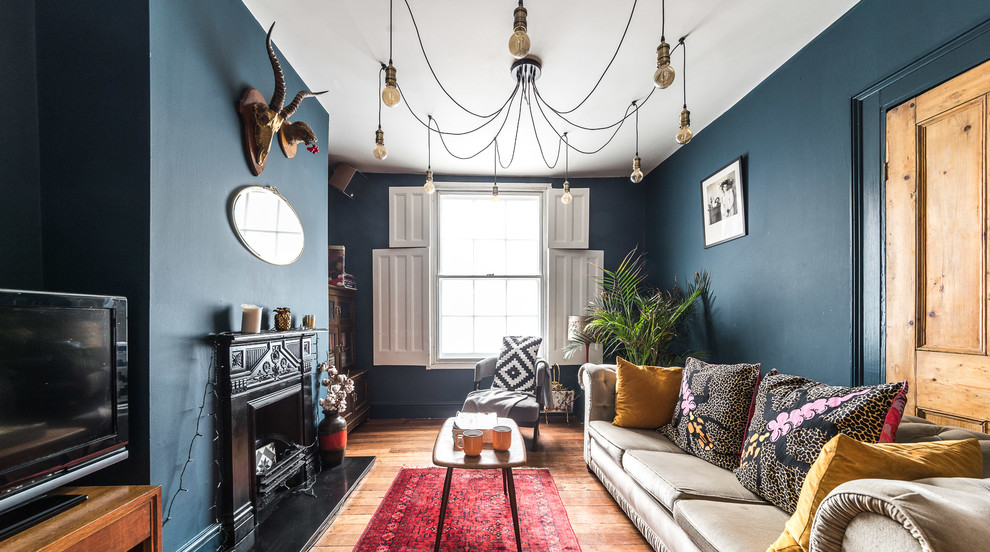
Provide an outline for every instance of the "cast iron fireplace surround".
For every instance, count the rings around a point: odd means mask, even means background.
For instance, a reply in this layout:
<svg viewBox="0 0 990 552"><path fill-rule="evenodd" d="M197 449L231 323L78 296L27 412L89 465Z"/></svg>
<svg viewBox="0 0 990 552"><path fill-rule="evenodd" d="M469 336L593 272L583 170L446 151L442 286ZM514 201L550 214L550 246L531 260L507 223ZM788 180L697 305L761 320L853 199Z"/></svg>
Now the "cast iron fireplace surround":
<svg viewBox="0 0 990 552"><path fill-rule="evenodd" d="M315 449L315 411L313 400L316 354L314 329L256 334L224 333L216 336L218 393L220 406L222 472L219 510L224 542L228 548L239 551L251 549L255 545L257 527L274 510L274 506L292 486L305 482L316 474L318 458ZM276 450L275 464L260 475L256 467L256 449L271 442Z"/></svg>

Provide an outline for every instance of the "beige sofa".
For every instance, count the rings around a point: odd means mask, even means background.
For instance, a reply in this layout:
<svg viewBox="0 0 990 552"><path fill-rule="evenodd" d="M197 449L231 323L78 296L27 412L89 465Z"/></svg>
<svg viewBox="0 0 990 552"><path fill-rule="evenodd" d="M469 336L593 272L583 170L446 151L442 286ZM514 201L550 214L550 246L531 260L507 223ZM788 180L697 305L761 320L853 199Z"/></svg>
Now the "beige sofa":
<svg viewBox="0 0 990 552"><path fill-rule="evenodd" d="M585 364L578 375L585 394L584 457L590 471L596 475L654 549L661 551L763 552L778 538L790 516L743 487L731 472L688 454L654 430L621 428L610 424L615 415L616 365ZM884 550L937 552L955 550L990 550L990 479L935 478L911 482L883 480L858 480L839 486L822 504L813 524L812 551L873 551ZM936 425L922 419L906 415L896 435L899 442L946 440L979 437L984 456L983 478L990 478L990 435Z"/></svg>

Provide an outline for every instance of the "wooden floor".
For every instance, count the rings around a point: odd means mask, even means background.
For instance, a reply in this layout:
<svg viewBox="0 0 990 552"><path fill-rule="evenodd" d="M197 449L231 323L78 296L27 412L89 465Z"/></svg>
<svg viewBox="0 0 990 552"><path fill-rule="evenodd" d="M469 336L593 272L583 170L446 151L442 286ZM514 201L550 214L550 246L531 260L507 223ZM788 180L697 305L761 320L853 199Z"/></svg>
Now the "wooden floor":
<svg viewBox="0 0 990 552"><path fill-rule="evenodd" d="M538 451L528 453L528 467L549 467L558 488L571 525L584 552L613 552L618 547L631 552L652 550L594 475L588 472L582 456L583 434L581 425L572 419L570 425L558 418L552 418L550 425L541 425ZM415 419L411 420L368 420L348 436L348 456L377 456L373 469L348 499L337 519L312 550L316 552L349 552L353 549L401 467L432 467L432 450L437 432L444 420ZM524 435L531 435L531 430L523 429Z"/></svg>

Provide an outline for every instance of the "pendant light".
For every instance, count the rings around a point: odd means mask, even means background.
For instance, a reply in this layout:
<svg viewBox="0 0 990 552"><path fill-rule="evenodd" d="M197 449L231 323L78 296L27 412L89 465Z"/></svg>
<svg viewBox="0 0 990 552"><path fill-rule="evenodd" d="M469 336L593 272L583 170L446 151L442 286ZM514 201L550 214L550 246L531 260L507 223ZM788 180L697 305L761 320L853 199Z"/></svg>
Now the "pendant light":
<svg viewBox="0 0 990 552"><path fill-rule="evenodd" d="M378 107L378 128L375 134L375 146L373 150L373 153L376 159L383 160L389 155L384 144L384 134L381 125L381 105L379 102ZM384 70L384 64L379 72L379 86L381 83L381 75Z"/></svg>
<svg viewBox="0 0 990 552"><path fill-rule="evenodd" d="M531 42L527 34L527 11L523 4L523 0L519 0L518 6L514 9L514 14L513 33L510 37L508 45L510 53L514 58L519 59L523 58L529 53Z"/></svg>
<svg viewBox="0 0 990 552"><path fill-rule="evenodd" d="M665 0L661 0L661 35L660 44L657 48L657 69L653 78L655 86L664 90L671 85L675 78L675 72L670 62L670 46L665 40Z"/></svg>
<svg viewBox="0 0 990 552"><path fill-rule="evenodd" d="M399 103L401 99L399 91L397 87L396 70L393 64L392 55L392 0L390 0L389 21L389 61L386 70L385 87L382 91L382 99L386 106L393 107Z"/></svg>
<svg viewBox="0 0 990 552"><path fill-rule="evenodd" d="M638 152L639 126L639 113L638 115L639 108L635 100L631 103L635 110L635 121L636 143L636 150L633 162L633 170L630 176L630 180L634 183L638 183L642 182L644 175L640 166L641 161Z"/></svg>
<svg viewBox="0 0 990 552"><path fill-rule="evenodd" d="M497 156L498 151L497 148L497 142L493 141L494 151L494 157L493 155L494 163L493 182L492 195L491 199L494 203L500 201L498 188L497 183L497 165L498 167Z"/></svg>
<svg viewBox="0 0 990 552"><path fill-rule="evenodd" d="M679 42L682 52L683 59L682 72L683 106L680 116L680 122L679 129L675 137L676 141L680 144L686 144L693 138L693 132L690 128L690 114L686 104L686 50L684 38L682 37Z"/></svg>
<svg viewBox="0 0 990 552"><path fill-rule="evenodd" d="M433 172L431 169L431 143L432 123L433 119L431 115L428 118L428 169L426 173L426 180L423 188L426 194L433 194L436 189L433 180Z"/></svg>
<svg viewBox="0 0 990 552"><path fill-rule="evenodd" d="M570 191L570 186L568 178L569 168L569 144L567 140L567 132L563 132L563 138L565 145L565 179L563 185L564 192L561 198L561 202L566 205L572 203L573 197Z"/></svg>

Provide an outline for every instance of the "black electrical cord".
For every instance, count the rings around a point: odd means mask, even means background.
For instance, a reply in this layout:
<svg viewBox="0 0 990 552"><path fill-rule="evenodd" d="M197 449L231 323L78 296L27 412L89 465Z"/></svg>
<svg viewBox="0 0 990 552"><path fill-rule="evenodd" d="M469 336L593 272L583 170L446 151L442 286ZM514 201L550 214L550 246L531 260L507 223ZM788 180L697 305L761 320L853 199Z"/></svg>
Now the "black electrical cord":
<svg viewBox="0 0 990 552"><path fill-rule="evenodd" d="M436 73L426 53L421 34L417 23L408 0L404 0L412 22L423 55L433 77L444 94L456 105L467 113L479 118L493 118L500 114L503 108L501 108L487 115L481 115L469 109L456 100L447 90L443 85Z"/></svg>
<svg viewBox="0 0 990 552"><path fill-rule="evenodd" d="M381 129L381 121L382 105L383 101L380 99L378 99L378 95L381 91L382 87L382 77L387 67L383 64L381 64L378 81L378 88L376 92L376 100L378 104L378 128Z"/></svg>
<svg viewBox="0 0 990 552"><path fill-rule="evenodd" d="M592 95L595 92L609 70L617 56L626 37L635 12L638 0L634 0L630 12L630 14L619 42L612 56L601 75L592 89L577 105L567 110L553 110L559 114L565 114L573 112L582 106Z"/></svg>
<svg viewBox="0 0 990 552"><path fill-rule="evenodd" d="M439 132L440 126L438 121L437 123L438 135L446 151L453 157L460 160L468 160L476 157L494 143L504 128L511 112L511 105L509 109L505 110L505 116L501 125L491 140L484 145L480 150L470 155L464 156L457 155L451 151L444 138L444 132Z"/></svg>
<svg viewBox="0 0 990 552"><path fill-rule="evenodd" d="M470 134L479 130L497 119L495 116L473 129L459 132L454 132L450 131L442 132L439 129L439 123L437 123L437 130L433 131L441 134L451 136L460 136ZM415 112L408 103L408 98L402 90L401 86L397 86L407 108L416 121L420 123L423 127L428 127L427 123L417 116ZM499 115L512 100L518 92L520 88L518 82L513 91L496 114Z"/></svg>
<svg viewBox="0 0 990 552"><path fill-rule="evenodd" d="M678 46L683 46L682 57L682 73L681 78L682 82L683 104L683 108L687 109L686 108L686 50L685 37L682 37L679 41Z"/></svg>

